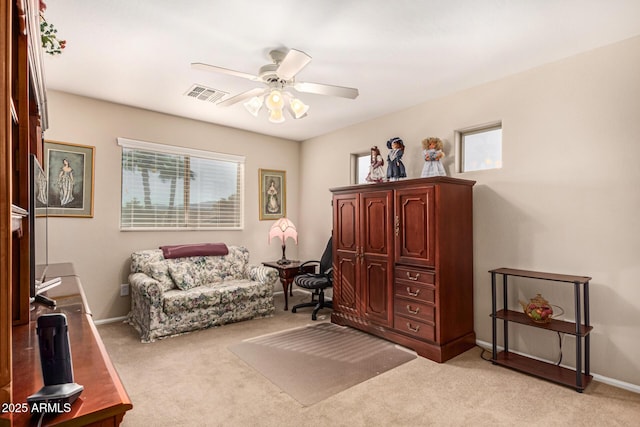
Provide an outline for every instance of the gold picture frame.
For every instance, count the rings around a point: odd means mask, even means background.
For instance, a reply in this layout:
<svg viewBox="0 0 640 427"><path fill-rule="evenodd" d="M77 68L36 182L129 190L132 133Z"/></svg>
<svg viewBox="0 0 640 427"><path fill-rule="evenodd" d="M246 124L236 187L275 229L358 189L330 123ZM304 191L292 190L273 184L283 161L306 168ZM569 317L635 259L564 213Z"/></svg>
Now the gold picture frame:
<svg viewBox="0 0 640 427"><path fill-rule="evenodd" d="M263 169L259 169L259 220L275 220L286 216L286 171Z"/></svg>
<svg viewBox="0 0 640 427"><path fill-rule="evenodd" d="M93 217L94 193L94 177L95 147L56 141L44 140L44 168L48 181L48 199L47 216L72 217Z"/></svg>

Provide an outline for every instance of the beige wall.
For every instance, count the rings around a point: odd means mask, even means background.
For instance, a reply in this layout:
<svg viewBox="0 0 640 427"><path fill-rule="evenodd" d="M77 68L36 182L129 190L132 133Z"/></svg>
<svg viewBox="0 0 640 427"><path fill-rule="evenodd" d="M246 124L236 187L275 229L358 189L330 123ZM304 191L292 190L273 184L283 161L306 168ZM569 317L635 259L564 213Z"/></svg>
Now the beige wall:
<svg viewBox="0 0 640 427"><path fill-rule="evenodd" d="M95 146L95 193L93 218L50 218L49 245L50 262L73 262L82 282L96 320L125 316L129 312L130 298L119 296L120 283L127 283L130 254L137 249L156 248L160 245L199 242L221 242L245 245L250 251L250 262L255 264L280 258L281 252L279 241L268 244L268 230L274 221L258 221L258 168L287 170L287 215L297 224L299 214L296 201L300 190L298 162L300 143L138 109L53 91L48 91L49 128L45 134L45 139ZM119 228L121 184L120 171L121 149L116 142L117 136L146 141L246 156L245 171L245 227L243 231L121 232ZM287 256L295 258L297 251L296 245L288 245Z"/></svg>
<svg viewBox="0 0 640 427"><path fill-rule="evenodd" d="M640 37L629 40L420 105L410 109L304 142L301 154L300 234L323 237L331 231L329 188L350 184L349 154L368 150L373 145L378 145L386 159L385 141L394 136L402 137L407 147L404 157L409 177L418 177L422 167L420 141L426 136L437 136L446 140L446 167L449 175L477 181L474 191L474 258L475 328L479 341L491 343L491 312L490 268L506 267L591 276L591 321L594 327L591 337L592 373L640 386L640 286L640 222L638 218L640 207L640 143ZM500 120L503 124L503 168L499 170L454 174L454 130ZM559 356L558 339L555 334L517 325L510 325L510 343L520 351L555 362ZM519 279L518 292L512 291L512 309L520 309L516 300L532 298L537 291L567 312L566 318L573 318L573 286ZM575 358L575 338L566 335L563 342L563 363L573 365ZM322 245L317 241L304 240L299 248L302 254L318 253Z"/></svg>

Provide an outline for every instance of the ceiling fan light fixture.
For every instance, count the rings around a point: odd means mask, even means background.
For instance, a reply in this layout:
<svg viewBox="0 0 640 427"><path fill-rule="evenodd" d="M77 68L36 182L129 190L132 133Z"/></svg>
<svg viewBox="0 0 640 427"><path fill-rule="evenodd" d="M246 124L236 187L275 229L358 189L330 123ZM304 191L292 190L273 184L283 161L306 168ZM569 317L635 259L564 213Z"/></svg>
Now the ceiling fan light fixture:
<svg viewBox="0 0 640 427"><path fill-rule="evenodd" d="M284 115L282 109L270 109L269 121L272 123L281 123L285 121Z"/></svg>
<svg viewBox="0 0 640 427"><path fill-rule="evenodd" d="M217 103L218 106L227 107L242 102L244 106L256 119L263 105L269 109L269 121L273 123L281 123L285 121L284 110L295 119L306 117L310 107L294 97L287 89L291 88L298 92L334 96L351 99L358 98L358 89L354 88L317 83L303 82L296 80L296 75L311 62L311 56L297 49L281 49L275 49L269 52L272 63L260 67L258 75L197 62L191 63L192 68L201 70L221 73L263 83L267 87L254 88L231 97Z"/></svg>
<svg viewBox="0 0 640 427"><path fill-rule="evenodd" d="M302 101L296 98L292 98L290 101L290 107L293 115L295 119L298 119L304 117L307 113L310 107L302 102Z"/></svg>
<svg viewBox="0 0 640 427"><path fill-rule="evenodd" d="M284 103L284 99L282 93L278 90L275 89L270 92L265 101L265 103L270 110L282 110Z"/></svg>
<svg viewBox="0 0 640 427"><path fill-rule="evenodd" d="M248 101L243 104L246 109L254 116L257 117L260 110L263 104L264 100L262 96L258 97L259 96L254 96Z"/></svg>

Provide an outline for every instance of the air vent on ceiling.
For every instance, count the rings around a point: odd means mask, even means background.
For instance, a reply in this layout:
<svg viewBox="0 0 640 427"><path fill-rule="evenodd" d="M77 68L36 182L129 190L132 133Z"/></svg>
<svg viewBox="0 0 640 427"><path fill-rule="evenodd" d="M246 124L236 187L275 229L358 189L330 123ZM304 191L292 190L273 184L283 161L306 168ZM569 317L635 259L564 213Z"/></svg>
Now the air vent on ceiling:
<svg viewBox="0 0 640 427"><path fill-rule="evenodd" d="M194 84L184 95L200 100L214 103L218 100L224 96L228 94L228 93L215 89L206 87L198 84Z"/></svg>

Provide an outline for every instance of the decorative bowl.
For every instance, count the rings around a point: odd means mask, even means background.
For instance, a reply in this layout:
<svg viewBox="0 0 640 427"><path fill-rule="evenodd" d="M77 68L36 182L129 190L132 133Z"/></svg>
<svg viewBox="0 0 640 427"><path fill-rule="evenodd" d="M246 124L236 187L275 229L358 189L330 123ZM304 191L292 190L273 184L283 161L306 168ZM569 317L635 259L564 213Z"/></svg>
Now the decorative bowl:
<svg viewBox="0 0 640 427"><path fill-rule="evenodd" d="M542 297L541 294L537 294L536 297L529 299L531 300L527 303L520 301L520 303L523 308L523 312L533 321L537 323L546 323L550 322L553 315L553 311L552 307L547 300Z"/></svg>

